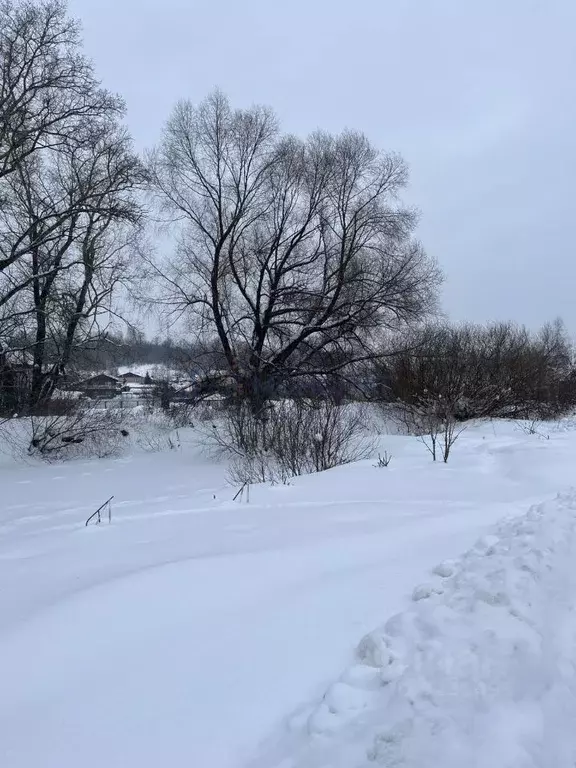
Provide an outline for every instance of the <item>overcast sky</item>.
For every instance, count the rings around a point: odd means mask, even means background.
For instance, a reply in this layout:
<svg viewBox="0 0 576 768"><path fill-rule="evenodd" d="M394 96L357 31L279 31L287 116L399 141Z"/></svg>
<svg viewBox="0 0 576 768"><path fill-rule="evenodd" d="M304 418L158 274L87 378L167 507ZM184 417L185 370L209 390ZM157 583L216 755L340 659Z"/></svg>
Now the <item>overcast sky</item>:
<svg viewBox="0 0 576 768"><path fill-rule="evenodd" d="M576 0L292 0L278 3L271 0L71 0L71 10L83 22L86 48L106 86L122 94L127 101L129 126L140 148L153 145L172 106L181 96L199 101L216 85L239 107L261 102L273 106L287 130L303 135L319 127L336 132L347 127L363 130L378 147L400 151L411 166L411 186L407 197L423 211L419 237L445 270L444 309L455 320L513 319L534 326L560 315L576 336L576 270L574 225L576 218Z"/></svg>

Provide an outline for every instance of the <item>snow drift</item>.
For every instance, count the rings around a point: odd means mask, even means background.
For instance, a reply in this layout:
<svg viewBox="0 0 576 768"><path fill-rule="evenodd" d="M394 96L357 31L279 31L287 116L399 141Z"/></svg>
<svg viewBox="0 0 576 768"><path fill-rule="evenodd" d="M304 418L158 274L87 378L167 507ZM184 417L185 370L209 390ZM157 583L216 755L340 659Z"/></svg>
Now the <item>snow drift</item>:
<svg viewBox="0 0 576 768"><path fill-rule="evenodd" d="M576 492L532 508L526 516L501 524L494 535L483 537L459 561L441 563L434 571L432 581L415 589L411 607L365 637L357 648L356 660L328 690L320 704L291 730L287 740L268 749L252 766L280 765L284 768L359 768L373 765L458 768L464 765L480 768L567 768L576 764L576 738L573 725L576 719L576 566Z"/></svg>

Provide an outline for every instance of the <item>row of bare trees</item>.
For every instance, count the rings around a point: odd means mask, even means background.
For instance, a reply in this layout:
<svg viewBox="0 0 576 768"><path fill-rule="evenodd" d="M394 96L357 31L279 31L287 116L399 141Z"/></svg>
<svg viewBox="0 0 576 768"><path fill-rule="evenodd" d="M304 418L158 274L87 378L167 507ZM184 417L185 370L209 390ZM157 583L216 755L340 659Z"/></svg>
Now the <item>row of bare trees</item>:
<svg viewBox="0 0 576 768"><path fill-rule="evenodd" d="M556 320L534 333L512 323L499 323L487 326L467 324L456 326L426 326L411 332L402 349L376 368L380 399L403 402L421 409L427 404L449 410L455 419L461 421L481 417L549 418L565 412L576 405L576 376L572 344L562 323Z"/></svg>
<svg viewBox="0 0 576 768"><path fill-rule="evenodd" d="M144 169L123 126L124 102L101 87L91 65L83 55L78 24L69 18L62 0L1 0L0 5L0 399L5 410L33 409L51 397L78 346L87 345L109 322L115 310L114 299L119 286L129 277L132 267L130 262L142 218L142 207L138 196L145 180ZM24 398L17 382L24 372L26 383Z"/></svg>

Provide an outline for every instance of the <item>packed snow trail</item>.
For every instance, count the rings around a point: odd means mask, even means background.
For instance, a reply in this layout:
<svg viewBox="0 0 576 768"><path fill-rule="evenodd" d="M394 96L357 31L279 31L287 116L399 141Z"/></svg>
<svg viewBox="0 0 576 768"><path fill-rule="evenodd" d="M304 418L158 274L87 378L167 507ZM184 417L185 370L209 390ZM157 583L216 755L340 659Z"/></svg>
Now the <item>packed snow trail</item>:
<svg viewBox="0 0 576 768"><path fill-rule="evenodd" d="M413 606L364 638L357 649L355 661L327 691L320 704L295 718L284 737L270 742L250 768L367 768L377 765L397 768L463 768L574 768L576 760L576 493L533 508L524 517L502 524L494 535L484 536L459 561L439 563L430 582L414 589Z"/></svg>

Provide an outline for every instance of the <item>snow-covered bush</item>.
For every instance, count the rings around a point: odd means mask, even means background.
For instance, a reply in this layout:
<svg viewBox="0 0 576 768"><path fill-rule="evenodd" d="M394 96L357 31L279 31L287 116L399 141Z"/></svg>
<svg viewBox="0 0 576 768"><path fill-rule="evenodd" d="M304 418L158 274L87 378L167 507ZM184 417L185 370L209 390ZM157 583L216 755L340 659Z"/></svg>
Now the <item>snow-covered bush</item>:
<svg viewBox="0 0 576 768"><path fill-rule="evenodd" d="M409 434L415 435L425 446L435 462L439 457L447 464L453 446L465 428L455 415L455 405L441 395L426 394L415 402L404 404L401 417L404 424Z"/></svg>
<svg viewBox="0 0 576 768"><path fill-rule="evenodd" d="M180 449L180 434L171 415L160 410L141 406L128 409L122 408L100 408L97 404L82 401L71 406L63 413L58 412L50 415L37 415L0 421L0 440L5 453L19 459L36 457L49 462L80 458L103 458L120 455L135 448L150 452Z"/></svg>
<svg viewBox="0 0 576 768"><path fill-rule="evenodd" d="M265 481L285 482L292 476L322 471L368 457L374 446L368 435L366 414L359 405L339 405L327 400L313 402L308 400L283 400L269 403L263 412L255 415L248 404L239 405L214 420L205 431L210 447L217 452L231 457L230 481L236 483L261 482Z"/></svg>
<svg viewBox="0 0 576 768"><path fill-rule="evenodd" d="M253 484L262 483L287 483L291 476L283 472L281 467L277 464L269 454L264 453L259 455L249 455L242 457L234 456L231 461L226 476L228 482L232 485L240 487Z"/></svg>
<svg viewBox="0 0 576 768"><path fill-rule="evenodd" d="M132 413L125 423L131 431L135 444L143 450L153 452L160 452L166 450L174 450L180 447L180 440L179 433L171 414L157 409L156 410L139 408L136 412Z"/></svg>
<svg viewBox="0 0 576 768"><path fill-rule="evenodd" d="M61 414L48 416L32 416L29 420L29 424L27 452L29 456L37 456L48 461L58 461L69 458L102 458L121 454L122 444L130 434L123 426L123 415L120 410L112 409L105 410L78 404Z"/></svg>
<svg viewBox="0 0 576 768"><path fill-rule="evenodd" d="M532 436L536 436L542 439L549 440L551 435L541 429L541 422L536 419L529 419L531 420L519 421L517 425L517 429L527 435Z"/></svg>

